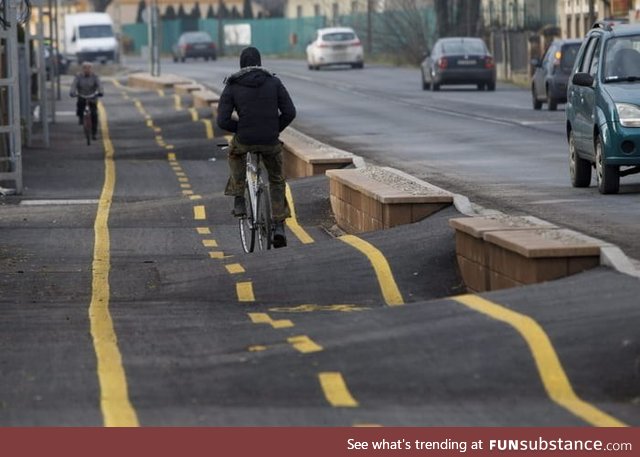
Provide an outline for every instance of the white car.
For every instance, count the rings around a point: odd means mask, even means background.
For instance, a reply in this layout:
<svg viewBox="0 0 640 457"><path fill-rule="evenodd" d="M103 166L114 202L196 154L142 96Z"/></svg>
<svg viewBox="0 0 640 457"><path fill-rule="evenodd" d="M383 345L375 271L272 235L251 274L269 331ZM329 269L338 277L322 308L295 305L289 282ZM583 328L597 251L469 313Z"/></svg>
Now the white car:
<svg viewBox="0 0 640 457"><path fill-rule="evenodd" d="M310 70L319 70L320 66L337 65L351 65L352 68L357 68L362 69L364 65L364 55L362 45L356 33L352 28L344 27L328 28L318 29L314 40L307 46L306 50L308 66Z"/></svg>

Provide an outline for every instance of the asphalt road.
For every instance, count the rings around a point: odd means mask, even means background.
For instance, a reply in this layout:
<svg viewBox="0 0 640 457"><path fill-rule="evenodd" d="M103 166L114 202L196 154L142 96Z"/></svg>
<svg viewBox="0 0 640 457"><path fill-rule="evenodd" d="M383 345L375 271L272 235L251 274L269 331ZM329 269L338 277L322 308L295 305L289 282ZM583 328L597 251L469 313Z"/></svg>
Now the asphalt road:
<svg viewBox="0 0 640 457"><path fill-rule="evenodd" d="M564 426L640 424L638 377L640 310L637 305L639 281L604 268L550 283L477 296L459 297L462 287L456 270L453 234L447 220L460 215L451 207L419 223L362 235L358 238L380 257L374 259L349 238L335 238L321 228L327 226L328 183L324 177L289 181L299 222L315 241L305 245L290 232L288 248L243 255L229 199L223 195L227 172L224 152L215 146L224 133L214 129L215 138L208 138L206 124L213 114L208 110L190 111L170 93L135 90L108 82L100 143L85 146L69 100L62 101L50 149L30 149L24 158L25 194L1 199L0 289L0 425L215 425L325 425L336 426L369 425Z"/></svg>
<svg viewBox="0 0 640 457"><path fill-rule="evenodd" d="M530 214L617 244L631 257L640 260L640 246L637 242L640 231L640 175L622 178L620 195L602 196L594 186L584 189L571 188L569 178L564 105L557 112L533 111L529 91L506 84L498 84L496 92L479 92L473 87L444 86L441 92L421 91L419 70L368 65L362 71L343 68L309 71L302 60L264 60L263 64L283 78L299 111L294 127L314 137L365 157L369 162L394 167L450 190L466 195L475 202L513 214ZM214 62L192 61L185 63L162 62L162 71L187 76L220 90L224 77L237 69L237 60L228 58ZM140 60L130 59L131 68L146 68Z"/></svg>

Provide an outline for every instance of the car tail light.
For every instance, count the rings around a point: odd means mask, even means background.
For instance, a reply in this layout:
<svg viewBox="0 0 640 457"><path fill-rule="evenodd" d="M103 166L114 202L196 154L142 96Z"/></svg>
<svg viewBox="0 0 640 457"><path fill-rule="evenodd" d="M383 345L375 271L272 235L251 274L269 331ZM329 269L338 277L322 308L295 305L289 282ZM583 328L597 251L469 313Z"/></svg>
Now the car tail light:
<svg viewBox="0 0 640 457"><path fill-rule="evenodd" d="M322 42L321 42L319 43L318 43L317 47L322 48L326 48L330 47L330 45L326 43Z"/></svg>
<svg viewBox="0 0 640 457"><path fill-rule="evenodd" d="M353 46L357 47L361 46L361 44L360 40L356 40L356 41L350 44L350 46Z"/></svg>
<svg viewBox="0 0 640 457"><path fill-rule="evenodd" d="M209 46L210 48L215 49L215 47L216 47L214 43L210 43Z"/></svg>
<svg viewBox="0 0 640 457"><path fill-rule="evenodd" d="M438 67L441 69L446 69L448 66L448 62L447 58L443 57L441 57L438 61Z"/></svg>
<svg viewBox="0 0 640 457"><path fill-rule="evenodd" d="M493 57L489 56L485 57L485 68L490 69L494 67L494 62Z"/></svg>

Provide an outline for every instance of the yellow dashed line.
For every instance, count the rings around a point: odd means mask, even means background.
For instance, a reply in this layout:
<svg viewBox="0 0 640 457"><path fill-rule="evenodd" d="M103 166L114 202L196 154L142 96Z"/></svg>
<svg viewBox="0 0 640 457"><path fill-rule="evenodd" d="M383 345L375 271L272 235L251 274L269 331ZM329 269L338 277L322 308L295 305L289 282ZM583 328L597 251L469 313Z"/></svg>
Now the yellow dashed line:
<svg viewBox="0 0 640 457"><path fill-rule="evenodd" d="M322 346L319 345L312 340L306 335L296 336L290 337L286 340L299 352L306 353L318 352L323 350Z"/></svg>
<svg viewBox="0 0 640 457"><path fill-rule="evenodd" d="M195 192L192 190L182 190L183 195L188 196L186 195L191 195Z"/></svg>
<svg viewBox="0 0 640 457"><path fill-rule="evenodd" d="M213 251L209 252L210 259L222 259L228 257L232 257L230 256L225 256L223 252L219 251Z"/></svg>
<svg viewBox="0 0 640 457"><path fill-rule="evenodd" d="M206 214L205 207L202 205L198 205L193 207L194 215L194 219L197 220L206 220Z"/></svg>
<svg viewBox="0 0 640 457"><path fill-rule="evenodd" d="M205 235L211 234L211 231L209 227L197 227L196 230L198 234Z"/></svg>
<svg viewBox="0 0 640 457"><path fill-rule="evenodd" d="M178 180L180 182L189 182L189 178L185 177L179 177Z"/></svg>
<svg viewBox="0 0 640 457"><path fill-rule="evenodd" d="M204 247L211 247L213 248L218 247L217 241L213 239L206 239L201 241Z"/></svg>
<svg viewBox="0 0 640 457"><path fill-rule="evenodd" d="M197 200L201 200L202 198L202 196L198 195L192 195L188 197L190 198L189 199L194 201Z"/></svg>
<svg viewBox="0 0 640 457"><path fill-rule="evenodd" d="M159 127L153 127L154 132L157 133L159 133L163 130Z"/></svg>
<svg viewBox="0 0 640 457"><path fill-rule="evenodd" d="M549 338L537 322L528 316L518 313L478 296L472 295L465 295L452 298L452 299L474 310L510 325L518 331L527 343L533 356L545 389L552 400L593 426L602 427L618 427L627 425L576 396Z"/></svg>
<svg viewBox="0 0 640 457"><path fill-rule="evenodd" d="M334 407L357 407L358 403L352 396L348 389L346 384L340 372L324 372L318 374L320 383L327 401Z"/></svg>
<svg viewBox="0 0 640 457"><path fill-rule="evenodd" d="M273 320L268 314L264 313L248 313L251 320L254 324L264 324L271 325L274 329L289 328L294 326L292 321L287 319Z"/></svg>
<svg viewBox="0 0 640 457"><path fill-rule="evenodd" d="M203 122L205 126L207 139L213 139L214 135L212 123L210 119L202 119L201 121Z"/></svg>
<svg viewBox="0 0 640 457"><path fill-rule="evenodd" d="M192 119L193 122L197 122L199 120L199 116L198 111L194 108L189 108L189 112L191 113Z"/></svg>
<svg viewBox="0 0 640 457"><path fill-rule="evenodd" d="M157 91L159 96L162 97L166 96L165 95L165 93L163 89L158 89Z"/></svg>
<svg viewBox="0 0 640 457"><path fill-rule="evenodd" d="M154 125L153 120L149 119L150 120L146 120L146 123L147 127L152 128L153 128Z"/></svg>
<svg viewBox="0 0 640 457"><path fill-rule="evenodd" d="M181 183L180 186L183 189L189 189L191 188L191 184L185 183Z"/></svg>
<svg viewBox="0 0 640 457"><path fill-rule="evenodd" d="M238 301L243 302L251 302L255 301L255 298L253 290L252 282L237 282L236 285L236 289Z"/></svg>
<svg viewBox="0 0 640 457"><path fill-rule="evenodd" d="M175 161L176 159L176 154L174 153L168 153L167 156L168 160L171 161Z"/></svg>
<svg viewBox="0 0 640 457"><path fill-rule="evenodd" d="M225 265L225 267L230 274L237 274L244 273L245 271L241 264L236 263L234 264Z"/></svg>
<svg viewBox="0 0 640 457"><path fill-rule="evenodd" d="M287 225L297 238L304 244L308 244L314 242L313 238L300 226L297 220L296 216L295 207L292 194L289 186L287 183L286 188L286 197L290 207L291 217L286 220Z"/></svg>
<svg viewBox="0 0 640 457"><path fill-rule="evenodd" d="M385 302L390 306L403 305L404 301L395 281L390 267L385 257L379 250L369 243L353 235L345 235L338 238L340 240L354 247L367 256L375 271Z"/></svg>
<svg viewBox="0 0 640 457"><path fill-rule="evenodd" d="M165 147L166 149L170 150L174 149L174 145L167 144Z"/></svg>
<svg viewBox="0 0 640 457"><path fill-rule="evenodd" d="M175 167L174 169L176 172L176 176L181 177L186 177L186 175L183 171L179 171L175 170Z"/></svg>
<svg viewBox="0 0 640 457"><path fill-rule="evenodd" d="M174 95L175 105L175 109L178 111L182 111L183 109L181 105L181 99L179 95L175 94Z"/></svg>
<svg viewBox="0 0 640 457"><path fill-rule="evenodd" d="M139 425L136 413L129 399L126 376L109 307L110 295L109 273L110 269L110 237L108 221L115 184L116 177L113 146L110 138L106 111L100 102L98 106L105 154L104 159L104 181L94 225L94 251L92 267L92 294L89 309L90 329L97 361L97 372L100 389L100 404L105 426L130 427Z"/></svg>

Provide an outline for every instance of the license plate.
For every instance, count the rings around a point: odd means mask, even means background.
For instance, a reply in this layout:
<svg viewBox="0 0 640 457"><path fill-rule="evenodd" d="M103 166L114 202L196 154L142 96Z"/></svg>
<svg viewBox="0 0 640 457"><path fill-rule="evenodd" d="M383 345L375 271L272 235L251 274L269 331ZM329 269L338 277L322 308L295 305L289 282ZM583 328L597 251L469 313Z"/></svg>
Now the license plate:
<svg viewBox="0 0 640 457"><path fill-rule="evenodd" d="M344 50L348 47L345 45L335 45L331 47L333 48L331 49L336 50Z"/></svg>
<svg viewBox="0 0 640 457"><path fill-rule="evenodd" d="M477 64L477 60L469 59L465 60L458 60L457 63L459 65L466 66L475 65Z"/></svg>
<svg viewBox="0 0 640 457"><path fill-rule="evenodd" d="M195 45L195 48L198 49L206 49L207 47L207 45L205 44L199 44Z"/></svg>

